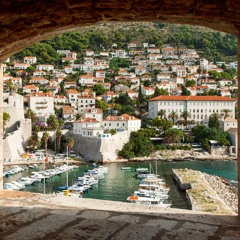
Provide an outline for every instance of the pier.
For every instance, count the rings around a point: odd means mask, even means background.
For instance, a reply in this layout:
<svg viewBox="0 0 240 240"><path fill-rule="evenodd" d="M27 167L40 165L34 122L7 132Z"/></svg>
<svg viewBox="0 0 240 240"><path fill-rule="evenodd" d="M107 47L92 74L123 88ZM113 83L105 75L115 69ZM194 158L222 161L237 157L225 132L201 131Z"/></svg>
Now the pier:
<svg viewBox="0 0 240 240"><path fill-rule="evenodd" d="M204 173L199 171L195 171L190 169L173 169L173 177L177 182L182 190L186 190L186 196L192 210L199 211L214 213L215 214L234 215L236 214L223 200L217 193L206 179Z"/></svg>

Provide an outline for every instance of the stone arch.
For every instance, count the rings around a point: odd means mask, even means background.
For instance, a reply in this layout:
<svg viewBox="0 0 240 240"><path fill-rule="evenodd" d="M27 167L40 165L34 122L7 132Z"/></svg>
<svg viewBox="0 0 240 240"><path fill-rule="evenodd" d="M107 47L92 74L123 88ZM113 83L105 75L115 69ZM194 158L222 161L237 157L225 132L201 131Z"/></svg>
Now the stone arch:
<svg viewBox="0 0 240 240"><path fill-rule="evenodd" d="M28 46L38 41L45 39L62 32L88 25L110 21L162 21L172 23L179 23L206 26L218 30L235 34L238 34L240 22L240 2L235 0L148 0L143 2L139 0L131 0L121 1L117 0L93 1L84 0L80 1L62 0L45 1L37 0L33 2L29 1L15 0L17 1L2 1L1 5L0 24L0 61L4 60L8 57Z"/></svg>
<svg viewBox="0 0 240 240"><path fill-rule="evenodd" d="M26 0L18 0L14 1L1 1L0 18L0 63L15 53L36 42L50 37L59 33L85 26L101 22L116 21L160 21L172 23L180 23L205 26L217 30L239 35L240 19L240 1L234 0L150 0L146 1L134 0L127 0L123 1L117 0L102 0L94 1L84 0L80 1L62 0L45 1L41 0L32 1ZM0 152L2 152L2 142L0 142ZM2 164L0 164L0 174L1 172ZM2 117L1 118L0 123L2 127ZM1 107L0 115L3 113ZM0 177L0 182L2 182L2 177ZM240 174L240 166L238 171Z"/></svg>

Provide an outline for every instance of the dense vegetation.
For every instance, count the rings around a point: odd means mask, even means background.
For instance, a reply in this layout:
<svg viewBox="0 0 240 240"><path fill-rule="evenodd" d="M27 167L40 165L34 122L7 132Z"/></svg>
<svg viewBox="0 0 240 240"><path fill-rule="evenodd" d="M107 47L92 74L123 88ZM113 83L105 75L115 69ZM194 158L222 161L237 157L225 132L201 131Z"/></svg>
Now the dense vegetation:
<svg viewBox="0 0 240 240"><path fill-rule="evenodd" d="M187 25L165 24L143 23L137 23L117 25L109 24L106 23L101 25L82 29L78 31L77 30L58 35L50 39L35 44L14 56L18 59L23 59L24 56L31 55L37 56L39 63L50 63L60 65L61 56L55 52L59 49L67 49L78 52L78 61L81 62L82 58L82 52L86 49L92 49L97 52L103 50L110 49L113 44L116 43L118 48L123 48L127 49L127 44L132 41L136 42L137 38L139 43L146 42L154 44L158 47L160 47L164 44L168 44L179 47L184 46L191 48L195 48L200 54L201 56L213 61L235 61L237 52L237 36L218 32L202 27L195 27ZM128 62L114 62L113 65L122 66L128 65Z"/></svg>

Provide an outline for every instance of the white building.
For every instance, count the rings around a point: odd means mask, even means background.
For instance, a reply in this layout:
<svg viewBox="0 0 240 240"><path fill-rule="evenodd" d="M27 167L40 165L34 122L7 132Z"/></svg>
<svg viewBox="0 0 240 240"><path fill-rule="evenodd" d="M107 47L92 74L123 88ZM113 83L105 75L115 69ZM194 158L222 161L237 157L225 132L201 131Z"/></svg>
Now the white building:
<svg viewBox="0 0 240 240"><path fill-rule="evenodd" d="M92 50L86 50L86 56L94 56L94 51Z"/></svg>
<svg viewBox="0 0 240 240"><path fill-rule="evenodd" d="M101 122L97 120L94 118L88 118L80 120L74 122L73 125L73 133L76 134L82 135L84 137L98 137L99 134L103 134L104 130L101 126Z"/></svg>
<svg viewBox="0 0 240 240"><path fill-rule="evenodd" d="M49 71L53 70L52 71L54 70L54 65L44 64L40 64L36 66L36 70L38 70L39 71L40 70Z"/></svg>
<svg viewBox="0 0 240 240"><path fill-rule="evenodd" d="M95 97L92 95L80 95L82 96L78 96L77 106L78 110L78 111L82 112L85 108L95 108Z"/></svg>
<svg viewBox="0 0 240 240"><path fill-rule="evenodd" d="M78 96L80 96L80 93L75 89L68 89L70 90L66 90L66 92L69 102L71 105L72 106L76 108L77 108L77 104Z"/></svg>
<svg viewBox="0 0 240 240"><path fill-rule="evenodd" d="M149 87L141 86L141 91L144 96L149 96L153 94L154 94L155 90L155 88L153 87Z"/></svg>
<svg viewBox="0 0 240 240"><path fill-rule="evenodd" d="M34 93L29 96L29 106L37 116L38 118L42 118L47 119L49 116L54 114L54 96L51 95L53 94L45 93Z"/></svg>
<svg viewBox="0 0 240 240"><path fill-rule="evenodd" d="M94 78L92 74L84 74L86 75L81 75L79 79L79 83L82 85L93 85L94 81L93 80Z"/></svg>
<svg viewBox="0 0 240 240"><path fill-rule="evenodd" d="M39 91L39 87L38 87L34 85L25 85L23 88L23 93L28 93L26 94L35 93Z"/></svg>
<svg viewBox="0 0 240 240"><path fill-rule="evenodd" d="M83 110L82 115L83 119L90 118L96 119L97 121L101 122L103 118L103 113L102 109L98 108L87 108Z"/></svg>
<svg viewBox="0 0 240 240"><path fill-rule="evenodd" d="M37 58L33 56L25 56L24 59L24 63L33 64L35 64L37 62Z"/></svg>
<svg viewBox="0 0 240 240"><path fill-rule="evenodd" d="M125 58L127 54L125 51L126 50L121 49L117 49L116 51L111 53L112 58L115 58L113 57L118 58Z"/></svg>
<svg viewBox="0 0 240 240"><path fill-rule="evenodd" d="M220 126L221 130L226 131L228 131L228 129L233 128L237 128L238 125L237 120L238 119L231 118L227 118L223 120L220 120Z"/></svg>
<svg viewBox="0 0 240 240"><path fill-rule="evenodd" d="M95 74L96 78L105 78L105 71L101 70L97 70Z"/></svg>
<svg viewBox="0 0 240 240"><path fill-rule="evenodd" d="M49 82L49 80L45 78L41 78L33 77L35 78L31 78L29 82L31 84L48 84Z"/></svg>
<svg viewBox="0 0 240 240"><path fill-rule="evenodd" d="M70 106L63 106L62 111L63 120L64 119L73 119L74 115L74 109Z"/></svg>
<svg viewBox="0 0 240 240"><path fill-rule="evenodd" d="M120 116L109 116L104 119L103 118L102 124L105 130L109 130L114 129L117 131L128 131L128 133L132 132L133 131L138 131L141 127L141 120L132 116L125 114L124 114Z"/></svg>
<svg viewBox="0 0 240 240"><path fill-rule="evenodd" d="M31 66L29 63L14 63L14 69L20 69L24 70Z"/></svg>
<svg viewBox="0 0 240 240"><path fill-rule="evenodd" d="M206 124L208 123L209 116L214 113L222 113L222 110L227 109L231 110L230 117L235 119L235 109L236 99L224 97L216 96L161 96L150 99L148 103L148 107L149 117L152 118L156 117L158 112L161 110L165 110L168 116L170 112L175 111L180 116L183 111L187 111L190 115L189 120L193 120L197 123Z"/></svg>

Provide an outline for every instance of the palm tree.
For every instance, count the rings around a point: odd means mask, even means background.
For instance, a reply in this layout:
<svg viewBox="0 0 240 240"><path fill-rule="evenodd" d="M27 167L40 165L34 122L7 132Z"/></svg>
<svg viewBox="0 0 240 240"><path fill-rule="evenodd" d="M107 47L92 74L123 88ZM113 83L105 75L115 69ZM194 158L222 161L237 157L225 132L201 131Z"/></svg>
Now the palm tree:
<svg viewBox="0 0 240 240"><path fill-rule="evenodd" d="M38 133L33 133L33 134L28 140L28 145L34 150L40 146L40 143L39 138L37 134Z"/></svg>
<svg viewBox="0 0 240 240"><path fill-rule="evenodd" d="M60 129L58 128L56 132L56 137L58 141L56 142L58 142L57 147L57 151L59 151L61 143L61 139L62 133Z"/></svg>
<svg viewBox="0 0 240 240"><path fill-rule="evenodd" d="M182 119L183 117L184 123L184 124L186 127L188 122L188 118L190 118L191 117L189 112L185 110L185 111L182 112L180 116Z"/></svg>
<svg viewBox="0 0 240 240"><path fill-rule="evenodd" d="M166 110L165 110L162 109L158 111L158 115L160 118L161 119L165 117L166 115Z"/></svg>
<svg viewBox="0 0 240 240"><path fill-rule="evenodd" d="M168 117L171 119L172 119L173 123L175 123L175 121L178 117L178 115L176 111L172 111L169 115Z"/></svg>
<svg viewBox="0 0 240 240"><path fill-rule="evenodd" d="M47 118L47 123L50 128L54 131L54 137L55 135L54 139L55 151L56 153L56 132L59 127L59 121L55 115L50 115L48 119Z"/></svg>
<svg viewBox="0 0 240 240"><path fill-rule="evenodd" d="M45 131L44 132L42 136L42 140L44 143L45 150L46 156L47 158L47 144L50 137L48 133Z"/></svg>
<svg viewBox="0 0 240 240"><path fill-rule="evenodd" d="M230 117L231 110L229 109L223 109L222 112L221 117L225 118L224 119L225 121L225 119Z"/></svg>
<svg viewBox="0 0 240 240"><path fill-rule="evenodd" d="M47 118L47 123L50 128L55 131L58 127L59 126L59 122L55 115L50 115L48 119Z"/></svg>
<svg viewBox="0 0 240 240"><path fill-rule="evenodd" d="M36 114L31 110L33 109L28 109L25 115L25 117L32 120L32 125L36 120Z"/></svg>
<svg viewBox="0 0 240 240"><path fill-rule="evenodd" d="M40 126L39 125L35 125L33 128L33 132L36 133L38 133L40 130Z"/></svg>
<svg viewBox="0 0 240 240"><path fill-rule="evenodd" d="M74 139L72 137L68 137L66 141L66 145L68 150L69 153L70 151L74 145Z"/></svg>

